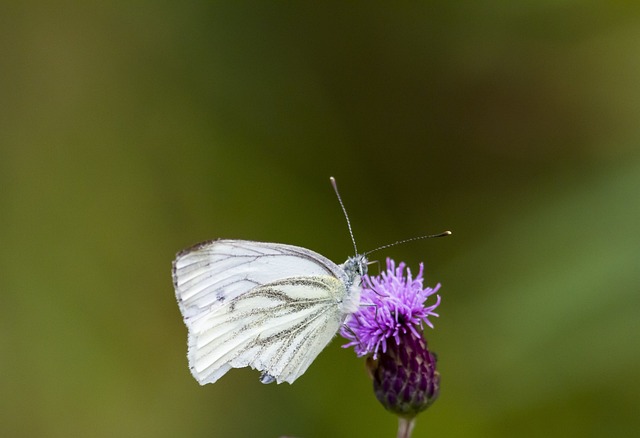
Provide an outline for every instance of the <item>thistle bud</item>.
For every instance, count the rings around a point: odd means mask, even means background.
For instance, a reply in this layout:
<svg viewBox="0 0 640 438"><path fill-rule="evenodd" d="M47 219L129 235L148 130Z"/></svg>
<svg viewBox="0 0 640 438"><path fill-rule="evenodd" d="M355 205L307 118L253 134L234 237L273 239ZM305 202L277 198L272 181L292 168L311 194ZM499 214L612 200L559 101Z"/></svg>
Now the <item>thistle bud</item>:
<svg viewBox="0 0 640 438"><path fill-rule="evenodd" d="M427 408L437 399L439 392L440 375L436 370L436 356L427 350L427 341L411 332L400 335L400 340L398 344L391 342L386 351L380 354L377 360L370 359L367 364L373 379L373 386L376 397L386 409L393 412L399 416L411 418Z"/></svg>

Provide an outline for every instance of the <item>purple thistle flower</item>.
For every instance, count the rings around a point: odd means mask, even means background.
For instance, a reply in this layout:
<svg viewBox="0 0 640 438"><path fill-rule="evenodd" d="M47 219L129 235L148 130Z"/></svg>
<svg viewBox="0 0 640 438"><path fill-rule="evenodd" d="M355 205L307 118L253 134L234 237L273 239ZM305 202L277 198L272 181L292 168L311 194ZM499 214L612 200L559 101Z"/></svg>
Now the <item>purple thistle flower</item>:
<svg viewBox="0 0 640 438"><path fill-rule="evenodd" d="M347 320L340 333L349 342L342 347L347 348L353 346L356 354L360 357L371 353L376 360L380 352L385 353L388 347L387 343L392 337L398 346L402 335L410 333L417 337L421 337L421 332L424 323L433 329L429 316L439 316L434 311L440 303L440 296L436 295L436 302L429 306L425 306L425 301L439 290L440 283L433 288L423 288L423 273L424 267L421 262L418 274L414 279L409 268L405 277L404 272L406 265L403 261L396 267L395 261L387 257L387 269L376 277L364 276L359 309Z"/></svg>
<svg viewBox="0 0 640 438"><path fill-rule="evenodd" d="M418 413L426 409L439 397L440 375L436 369L436 355L427 349L427 343L422 334L423 325L433 328L429 316L439 316L434 311L440 303L440 297L436 296L435 304L424 305L428 298L439 290L440 283L433 288L423 288L423 264L420 264L418 275L414 278L404 262L396 266L394 261L388 258L386 271L375 277L364 276L359 309L350 316L341 330L341 335L349 341L344 348L353 346L358 356L367 355L367 368L372 379L374 393L381 404L388 410L398 415L399 421L398 437L410 437Z"/></svg>

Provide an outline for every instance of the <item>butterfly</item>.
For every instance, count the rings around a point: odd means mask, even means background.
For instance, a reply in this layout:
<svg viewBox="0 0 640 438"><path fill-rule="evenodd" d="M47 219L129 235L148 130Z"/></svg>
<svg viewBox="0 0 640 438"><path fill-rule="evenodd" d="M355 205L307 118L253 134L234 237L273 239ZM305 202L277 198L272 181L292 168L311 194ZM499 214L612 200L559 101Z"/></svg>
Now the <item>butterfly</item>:
<svg viewBox="0 0 640 438"><path fill-rule="evenodd" d="M201 243L178 253L173 263L173 281L179 307L188 330L188 357L191 373L200 384L214 383L232 368L250 367L262 372L259 380L263 383L292 383L305 372L310 365L336 334L346 318L357 310L360 299L362 276L367 274L367 255L358 255L349 219L337 189L335 178L330 179L346 218L356 254L340 266L312 250L291 245L240 240L216 240Z"/></svg>
<svg viewBox="0 0 640 438"><path fill-rule="evenodd" d="M188 357L190 369L195 379L202 385L215 382L232 368L250 367L262 372L260 379L262 383L292 383L303 374L318 355L329 343L349 315L357 310L360 298L361 278L367 271L367 259L363 254L350 257L343 265L338 265L316 252L297 246L241 240L215 240L198 244L179 253L173 264L173 279L178 303L188 331Z"/></svg>

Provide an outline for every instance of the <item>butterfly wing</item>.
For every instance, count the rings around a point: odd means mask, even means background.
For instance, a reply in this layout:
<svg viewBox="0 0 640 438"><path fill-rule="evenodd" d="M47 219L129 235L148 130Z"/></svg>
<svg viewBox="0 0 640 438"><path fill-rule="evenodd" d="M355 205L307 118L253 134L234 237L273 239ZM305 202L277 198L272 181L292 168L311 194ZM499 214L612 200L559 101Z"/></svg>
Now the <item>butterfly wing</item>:
<svg viewBox="0 0 640 438"><path fill-rule="evenodd" d="M292 382L306 371L310 364L336 333L346 316L342 307L342 302L347 293L345 272L338 266L321 255L307 249L290 245L234 240L218 240L197 245L180 253L174 262L173 275L177 299L189 333L189 364L193 375L200 384L213 383L231 369L249 366L263 372L262 381Z"/></svg>

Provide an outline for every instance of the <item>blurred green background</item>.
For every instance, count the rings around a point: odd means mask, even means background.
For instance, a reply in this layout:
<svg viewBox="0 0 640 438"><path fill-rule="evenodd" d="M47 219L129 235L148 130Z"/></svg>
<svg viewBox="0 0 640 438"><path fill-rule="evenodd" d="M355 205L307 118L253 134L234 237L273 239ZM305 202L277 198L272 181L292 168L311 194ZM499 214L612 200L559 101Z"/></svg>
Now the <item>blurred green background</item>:
<svg viewBox="0 0 640 438"><path fill-rule="evenodd" d="M438 355L442 382L441 398L419 418L414 437L638 436L640 417L640 5L630 1L555 1L507 2L322 3L264 2L4 2L0 7L0 285L0 437L262 437L395 436L396 420L375 401L362 361L335 340L295 385L261 385L254 370L234 370L214 385L199 387L186 368L186 332L174 298L170 269L175 252L198 241L221 237L290 243L313 249L340 263L353 253L345 223L327 177L337 177L361 251L404 238L452 229L453 237L403 245L375 255L427 266L427 285L442 282L440 316L426 336Z"/></svg>

